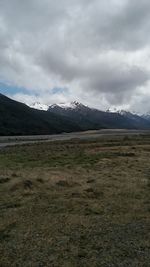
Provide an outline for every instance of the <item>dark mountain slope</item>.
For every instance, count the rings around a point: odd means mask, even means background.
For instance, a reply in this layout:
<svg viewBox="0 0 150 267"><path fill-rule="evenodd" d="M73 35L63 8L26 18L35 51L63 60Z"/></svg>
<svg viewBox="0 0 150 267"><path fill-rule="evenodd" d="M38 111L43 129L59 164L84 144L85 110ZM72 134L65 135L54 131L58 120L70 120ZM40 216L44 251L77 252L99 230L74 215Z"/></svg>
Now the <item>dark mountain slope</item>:
<svg viewBox="0 0 150 267"><path fill-rule="evenodd" d="M70 121L70 119L64 117L50 112L36 110L31 108L24 104L13 100L1 94L0 95L0 135L21 135L44 134L49 134L65 132L79 131L80 127L73 122Z"/></svg>

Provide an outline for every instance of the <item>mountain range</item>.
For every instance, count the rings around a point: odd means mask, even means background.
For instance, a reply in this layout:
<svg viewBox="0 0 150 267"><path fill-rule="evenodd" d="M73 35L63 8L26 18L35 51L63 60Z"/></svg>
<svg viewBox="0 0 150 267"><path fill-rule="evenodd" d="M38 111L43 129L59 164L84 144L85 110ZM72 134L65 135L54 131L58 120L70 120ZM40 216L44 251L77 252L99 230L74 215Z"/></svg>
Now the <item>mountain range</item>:
<svg viewBox="0 0 150 267"><path fill-rule="evenodd" d="M55 104L48 106L38 103L33 103L30 108L28 105L18 102L0 94L0 135L23 135L46 134L50 134L66 132L83 131L87 130L104 129L116 129L114 128L123 129L150 129L150 114L148 117L148 114L140 116L127 111L117 111L113 112L109 110L107 111L103 111L89 107L75 101L70 103Z"/></svg>

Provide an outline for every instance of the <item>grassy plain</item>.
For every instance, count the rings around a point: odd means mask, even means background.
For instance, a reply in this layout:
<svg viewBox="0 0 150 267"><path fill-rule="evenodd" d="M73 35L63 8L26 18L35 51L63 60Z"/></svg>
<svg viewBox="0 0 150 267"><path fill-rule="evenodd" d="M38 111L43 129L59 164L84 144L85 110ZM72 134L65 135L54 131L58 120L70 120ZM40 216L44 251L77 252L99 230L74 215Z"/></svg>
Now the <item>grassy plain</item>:
<svg viewBox="0 0 150 267"><path fill-rule="evenodd" d="M150 136L144 135L105 137L93 140L76 140L25 145L7 148L0 150L0 267L43 267L47 266L52 267L144 267L150 266Z"/></svg>

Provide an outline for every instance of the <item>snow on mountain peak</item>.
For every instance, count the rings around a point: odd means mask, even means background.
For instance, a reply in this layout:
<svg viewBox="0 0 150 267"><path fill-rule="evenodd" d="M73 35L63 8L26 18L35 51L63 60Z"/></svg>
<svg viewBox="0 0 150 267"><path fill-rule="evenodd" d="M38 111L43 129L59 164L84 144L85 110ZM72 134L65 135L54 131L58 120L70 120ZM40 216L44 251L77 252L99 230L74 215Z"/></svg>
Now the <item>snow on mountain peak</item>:
<svg viewBox="0 0 150 267"><path fill-rule="evenodd" d="M130 113L130 111L121 109L117 109L116 107L113 107L108 109L107 108L106 112L115 113L117 113L121 115L128 115L126 114Z"/></svg>
<svg viewBox="0 0 150 267"><path fill-rule="evenodd" d="M36 102L32 103L30 106L29 104L30 107L35 109L47 111L49 107L49 106L45 104L41 104L40 102Z"/></svg>
<svg viewBox="0 0 150 267"><path fill-rule="evenodd" d="M65 109L74 109L78 107L76 106L82 105L76 101L72 101L74 102L68 102L64 103L54 104L49 107L53 108L58 107Z"/></svg>
<svg viewBox="0 0 150 267"><path fill-rule="evenodd" d="M118 112L117 108L113 107L109 108L105 111L108 112L113 113L117 113Z"/></svg>

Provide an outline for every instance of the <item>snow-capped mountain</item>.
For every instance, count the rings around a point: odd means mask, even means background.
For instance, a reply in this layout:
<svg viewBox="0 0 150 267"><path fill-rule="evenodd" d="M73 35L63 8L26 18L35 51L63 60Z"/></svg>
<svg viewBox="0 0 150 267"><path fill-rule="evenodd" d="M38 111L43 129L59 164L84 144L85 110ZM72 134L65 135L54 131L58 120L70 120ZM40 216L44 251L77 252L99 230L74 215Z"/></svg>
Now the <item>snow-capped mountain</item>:
<svg viewBox="0 0 150 267"><path fill-rule="evenodd" d="M74 110L80 110L80 112L84 110L85 112L85 109L98 111L102 112L104 112L97 109L91 108L76 101L71 101L73 102L65 102L49 105L43 104L39 102L35 102L29 105L30 104L27 104L29 107L40 110L57 112L58 113L67 113ZM106 113L118 114L129 118L135 119L139 119L139 117L150 121L150 112L144 113L146 114L141 114L134 112L132 112L128 110L118 109L115 107L110 107L110 108L106 110Z"/></svg>
<svg viewBox="0 0 150 267"><path fill-rule="evenodd" d="M28 106L35 109L47 111L49 107L49 106L45 104L41 104L40 102L35 102L31 104L32 105L27 104Z"/></svg>
<svg viewBox="0 0 150 267"><path fill-rule="evenodd" d="M42 104L38 101L29 106L35 109L42 110L43 110L57 114L69 119L70 120L77 125L79 125L82 130L96 129L107 128L117 128L138 129L142 128L145 129L150 128L150 114L147 114L142 116L130 111L121 109L117 109L116 107L112 107L106 110L107 111L103 111L93 108L91 108L76 101L72 101L72 102L53 104L48 106L49 105Z"/></svg>

